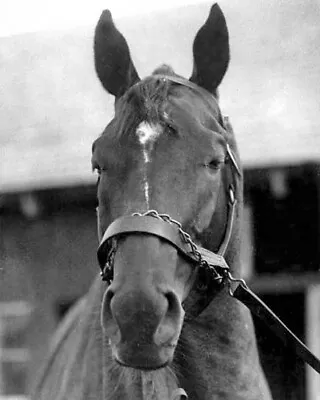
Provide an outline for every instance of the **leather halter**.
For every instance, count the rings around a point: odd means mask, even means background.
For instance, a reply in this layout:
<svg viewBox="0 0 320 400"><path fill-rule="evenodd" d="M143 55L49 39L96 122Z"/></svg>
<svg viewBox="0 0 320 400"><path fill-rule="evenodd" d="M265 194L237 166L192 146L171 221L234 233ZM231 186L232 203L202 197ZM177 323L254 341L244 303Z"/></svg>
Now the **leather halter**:
<svg viewBox="0 0 320 400"><path fill-rule="evenodd" d="M235 176L240 170L233 155L228 158L226 166L227 171L228 189L227 193L228 201L228 208L227 223L222 241L217 252L215 253L195 244L188 233L183 230L181 224L173 219L167 214L160 214L155 210L149 210L144 213L135 213L130 216L125 216L115 219L107 228L101 240L98 250L97 255L101 270L102 279L110 283L113 277L113 260L116 249L116 239L122 236L142 234L155 236L165 241L175 247L180 255L189 261L197 270L196 278L190 292L184 302L183 306L186 312L186 319L193 318L197 316L205 309L215 296L225 285L230 274L228 265L224 257L229 244L233 228L235 213L237 202L235 190L238 186L236 177ZM230 147L227 145L227 152L232 154Z"/></svg>
<svg viewBox="0 0 320 400"><path fill-rule="evenodd" d="M113 277L113 260L116 249L116 239L122 236L140 234L150 235L155 236L175 247L180 255L189 261L197 270L196 279L194 284L183 305L186 312L186 319L198 316L211 301L216 294L226 285L226 278L230 275L228 263L225 260L224 255L229 243L232 231L237 201L232 188L230 185L229 192L229 209L226 230L221 244L217 253L215 253L195 244L188 233L183 230L181 224L173 219L167 214L160 214L155 210L149 210L144 213L135 213L130 216L125 216L118 218L111 223L105 232L100 243L97 254L99 263L102 271L101 273L102 279L110 283Z"/></svg>
<svg viewBox="0 0 320 400"><path fill-rule="evenodd" d="M116 249L116 239L121 236L126 235L143 234L156 236L169 243L176 248L180 255L198 268L197 280L184 303L187 319L196 317L202 312L220 290L227 285L229 289L229 294L244 304L255 314L278 336L300 357L320 374L320 361L267 306L257 295L250 290L243 279L235 279L231 274L227 263L224 257L231 236L236 205L237 201L235 190L237 183L236 176L241 174L234 155L227 144L228 162L226 166L229 176L228 181L229 186L228 190L229 208L227 225L223 240L216 254L195 244L187 233L183 231L179 222L172 219L167 214L160 214L154 210L149 210L145 213L135 213L134 215L121 217L112 222L105 232L99 246L97 254L101 270L102 279L110 283L113 273L113 260ZM206 93L206 98L216 100L210 93L191 82L175 76L155 75L155 79L164 79L190 88L201 94ZM232 289L233 283L237 283L236 290ZM200 285L205 281L205 286L201 288ZM223 120L221 116L221 124L224 129Z"/></svg>

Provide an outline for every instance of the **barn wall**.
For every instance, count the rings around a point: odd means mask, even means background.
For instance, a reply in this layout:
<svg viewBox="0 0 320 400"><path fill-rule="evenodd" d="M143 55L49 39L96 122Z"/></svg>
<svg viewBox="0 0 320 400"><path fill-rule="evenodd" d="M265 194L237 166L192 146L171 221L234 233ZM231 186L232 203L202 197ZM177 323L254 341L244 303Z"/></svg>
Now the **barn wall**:
<svg viewBox="0 0 320 400"><path fill-rule="evenodd" d="M93 207L89 208L70 205L66 207L42 210L42 215L27 220L20 212L7 213L1 217L1 232L0 259L2 271L1 275L0 302L11 303L24 302L32 307L30 316L24 332L20 332L21 338L20 342L29 350L31 358L28 362L29 380L32 381L40 367L48 348L49 340L56 326L64 308L86 292L98 271L95 250L97 246L95 212Z"/></svg>

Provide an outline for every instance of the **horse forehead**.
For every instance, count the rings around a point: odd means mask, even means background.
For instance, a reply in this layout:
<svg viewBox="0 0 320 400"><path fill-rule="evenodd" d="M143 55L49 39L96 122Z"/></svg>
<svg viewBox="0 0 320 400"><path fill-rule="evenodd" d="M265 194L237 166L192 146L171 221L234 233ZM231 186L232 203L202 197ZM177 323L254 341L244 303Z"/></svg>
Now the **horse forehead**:
<svg viewBox="0 0 320 400"><path fill-rule="evenodd" d="M172 96L167 103L166 110L168 116L167 121L171 123L172 125L184 130L198 130L204 127L209 129L220 130L218 129L214 129L219 127L220 111L217 101L210 96L200 95L191 90L192 89L181 87L177 93L176 91L177 96Z"/></svg>
<svg viewBox="0 0 320 400"><path fill-rule="evenodd" d="M180 85L175 88L176 99L176 103L185 108L191 108L193 113L201 112L204 110L208 113L216 116L220 113L220 109L218 101L214 96L202 88L195 85L195 88L190 87L188 86Z"/></svg>

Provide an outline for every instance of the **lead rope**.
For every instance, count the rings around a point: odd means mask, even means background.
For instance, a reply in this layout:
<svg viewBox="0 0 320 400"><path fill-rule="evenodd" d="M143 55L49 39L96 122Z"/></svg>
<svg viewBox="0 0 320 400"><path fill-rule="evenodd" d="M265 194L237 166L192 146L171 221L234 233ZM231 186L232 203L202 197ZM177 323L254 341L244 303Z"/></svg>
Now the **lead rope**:
<svg viewBox="0 0 320 400"><path fill-rule="evenodd" d="M238 300L248 307L248 309L262 320L266 325L272 331L282 340L284 344L290 346L298 356L320 374L320 359L312 353L308 347L292 332L262 300L247 286L245 281L241 279L235 279L229 276L229 291L230 295ZM233 292L231 286L232 282L239 284Z"/></svg>

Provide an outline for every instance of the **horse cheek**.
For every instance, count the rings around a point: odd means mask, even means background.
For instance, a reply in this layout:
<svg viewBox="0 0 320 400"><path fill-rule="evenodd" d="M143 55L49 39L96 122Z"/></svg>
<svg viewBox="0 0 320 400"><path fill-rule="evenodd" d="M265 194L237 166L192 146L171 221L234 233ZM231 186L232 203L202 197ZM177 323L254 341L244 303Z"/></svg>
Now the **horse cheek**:
<svg viewBox="0 0 320 400"><path fill-rule="evenodd" d="M194 226L195 230L199 233L201 233L206 229L207 229L210 224L215 207L216 203L216 200L214 196L210 196L212 197L208 198L204 205L203 204L196 218Z"/></svg>

